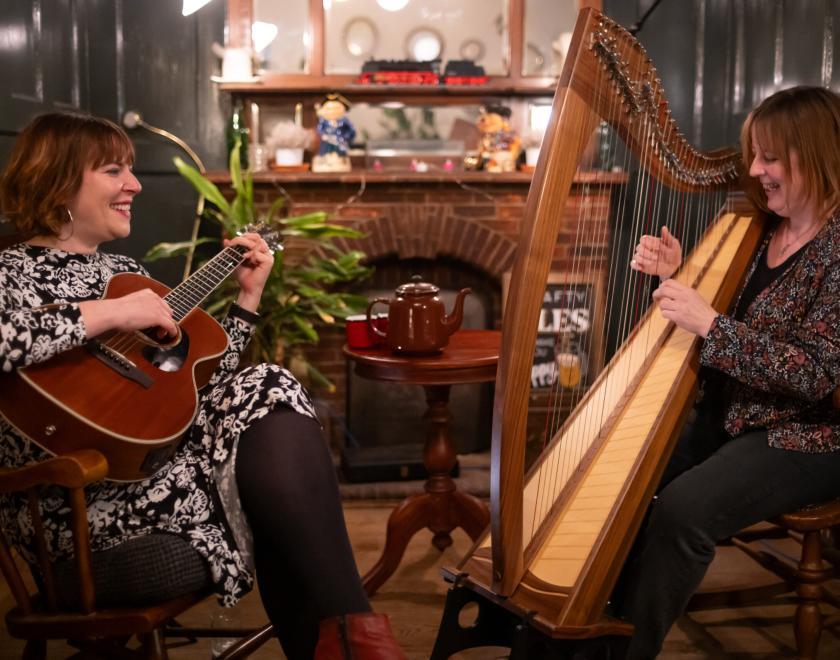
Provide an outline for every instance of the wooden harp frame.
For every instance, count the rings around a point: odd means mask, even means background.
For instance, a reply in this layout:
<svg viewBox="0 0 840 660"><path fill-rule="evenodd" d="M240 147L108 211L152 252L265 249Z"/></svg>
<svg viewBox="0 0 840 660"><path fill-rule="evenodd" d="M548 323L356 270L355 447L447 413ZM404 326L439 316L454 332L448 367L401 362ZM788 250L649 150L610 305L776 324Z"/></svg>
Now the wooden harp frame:
<svg viewBox="0 0 840 660"><path fill-rule="evenodd" d="M681 192L733 191L742 173L740 154L731 148L702 153L688 144L676 127L655 70L641 45L625 30L592 8L581 10L562 75L553 102L552 112L527 202L503 325L503 339L494 406L491 475L491 536L480 539L456 569L444 569L445 577L517 616L550 638L579 638L611 634L630 635L630 625L604 617L605 606L694 397L700 340L680 338L689 347L667 392L667 403L656 417L578 577L571 585L550 584L531 573L530 566L576 484L573 478L536 532L523 539L523 490L541 465L539 460L526 476L524 463L531 362L537 334L536 323L549 270L567 199L580 158L600 120L607 121L650 175L669 188ZM703 258L705 266L695 269L688 284L701 286L715 308L724 312L731 302L763 233L754 209L741 197L729 197L727 219L716 224L719 246L698 248L685 262ZM665 328L653 351L665 349L679 331L666 321L659 321ZM610 364L590 389L590 394L609 373ZM639 325L662 317L649 312ZM600 445L591 447L587 461L601 450ZM624 396L620 406L631 405L631 396ZM655 358L647 357L641 369L647 369Z"/></svg>

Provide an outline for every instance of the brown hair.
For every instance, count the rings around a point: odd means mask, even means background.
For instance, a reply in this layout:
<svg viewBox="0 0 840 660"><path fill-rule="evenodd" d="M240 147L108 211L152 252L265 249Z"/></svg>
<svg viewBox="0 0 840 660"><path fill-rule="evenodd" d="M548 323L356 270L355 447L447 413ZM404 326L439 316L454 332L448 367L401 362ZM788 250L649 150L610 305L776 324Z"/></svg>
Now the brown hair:
<svg viewBox="0 0 840 660"><path fill-rule="evenodd" d="M26 238L39 235L59 236L62 227L70 220L66 205L80 189L84 172L112 162L134 164L134 149L131 141L122 129L109 120L82 114L51 113L37 116L19 134L5 169L0 177L0 208L15 229Z"/></svg>
<svg viewBox="0 0 840 660"><path fill-rule="evenodd" d="M807 198L814 201L819 212L823 214L822 220L840 205L840 95L821 87L798 86L780 91L768 97L750 113L743 125L740 138L744 163L747 172L755 156L752 141L753 130L762 147L781 160L789 174L791 166L790 153L796 152ZM745 176L745 191L760 208L767 210L765 192L756 178Z"/></svg>

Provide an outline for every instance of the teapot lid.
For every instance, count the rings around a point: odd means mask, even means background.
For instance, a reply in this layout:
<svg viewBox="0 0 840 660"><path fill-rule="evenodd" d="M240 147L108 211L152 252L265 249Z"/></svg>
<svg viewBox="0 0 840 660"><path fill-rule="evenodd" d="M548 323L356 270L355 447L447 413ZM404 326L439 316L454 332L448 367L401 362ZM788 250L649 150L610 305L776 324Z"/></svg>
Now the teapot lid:
<svg viewBox="0 0 840 660"><path fill-rule="evenodd" d="M400 296L408 295L413 296L436 294L439 292L439 288L433 284L422 281L422 276L418 274L411 277L411 282L398 286L395 293Z"/></svg>

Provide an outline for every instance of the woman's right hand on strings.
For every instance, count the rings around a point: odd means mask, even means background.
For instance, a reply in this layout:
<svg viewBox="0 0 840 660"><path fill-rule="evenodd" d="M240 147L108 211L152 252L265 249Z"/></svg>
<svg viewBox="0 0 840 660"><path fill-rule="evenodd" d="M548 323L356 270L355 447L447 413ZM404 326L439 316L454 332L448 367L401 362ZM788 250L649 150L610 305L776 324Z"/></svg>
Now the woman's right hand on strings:
<svg viewBox="0 0 840 660"><path fill-rule="evenodd" d="M631 268L649 275L656 275L663 279L668 279L676 272L681 263L681 246L679 242L669 231L666 226L662 226L660 237L647 235L642 235L635 250L633 258L630 263Z"/></svg>
<svg viewBox="0 0 840 660"><path fill-rule="evenodd" d="M128 332L158 327L157 339L178 336L178 328L174 320L171 308L159 295L147 288L117 298L86 301L79 304L89 339L110 330Z"/></svg>

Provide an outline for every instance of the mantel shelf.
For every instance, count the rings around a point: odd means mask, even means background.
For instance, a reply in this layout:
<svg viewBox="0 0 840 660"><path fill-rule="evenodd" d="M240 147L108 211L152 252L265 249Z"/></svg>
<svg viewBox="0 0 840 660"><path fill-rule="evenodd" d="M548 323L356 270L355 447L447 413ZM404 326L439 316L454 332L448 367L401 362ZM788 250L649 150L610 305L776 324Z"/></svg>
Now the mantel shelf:
<svg viewBox="0 0 840 660"><path fill-rule="evenodd" d="M376 172L365 170L358 170L346 173L280 172L271 171L254 173L253 178L255 184L266 184L274 182L349 183L358 184L405 183L432 184L436 183L499 184L530 184L532 173L524 172L499 173L481 172ZM575 184L588 184L611 185L624 184L627 180L627 172L579 171L574 178ZM225 185L230 183L229 173L222 171L209 172L207 176L213 183Z"/></svg>
<svg viewBox="0 0 840 660"><path fill-rule="evenodd" d="M504 77L494 78L484 85L369 85L355 84L346 76L330 76L322 78L306 76L279 76L263 78L259 81L238 83L231 82L219 84L219 89L226 92L251 95L269 95L318 94L328 91L337 91L352 99L394 97L446 97L467 97L524 96L536 97L553 96L556 85L555 78L538 78L514 81Z"/></svg>

